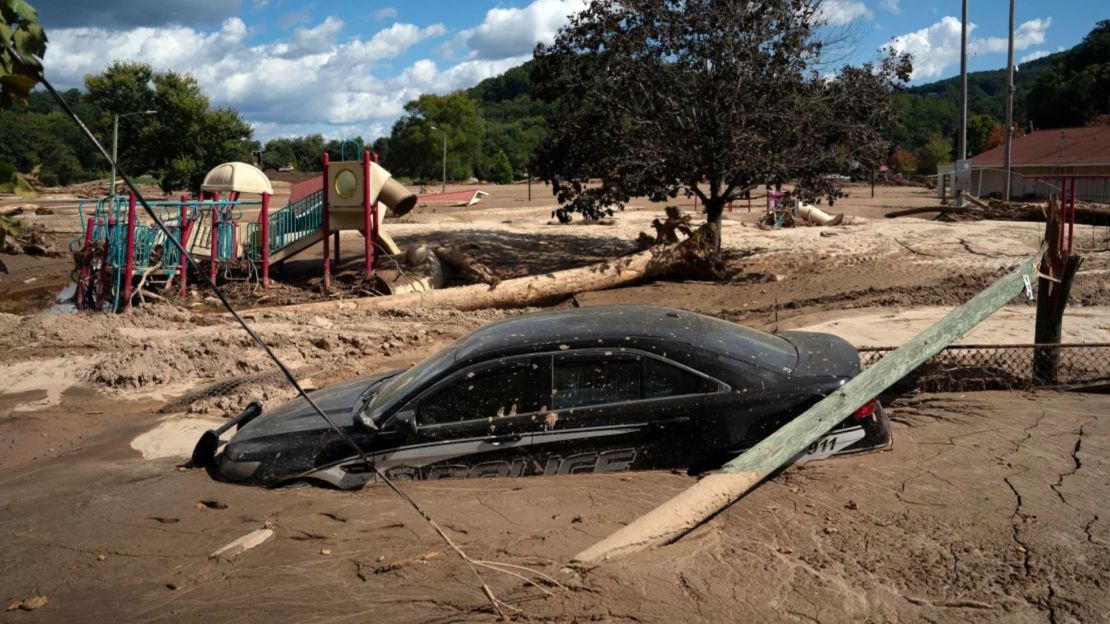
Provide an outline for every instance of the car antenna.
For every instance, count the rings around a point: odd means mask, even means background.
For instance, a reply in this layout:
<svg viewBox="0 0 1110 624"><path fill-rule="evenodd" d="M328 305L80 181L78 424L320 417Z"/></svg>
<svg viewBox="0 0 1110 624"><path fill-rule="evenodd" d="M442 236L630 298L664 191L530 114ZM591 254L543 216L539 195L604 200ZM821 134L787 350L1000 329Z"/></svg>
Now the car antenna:
<svg viewBox="0 0 1110 624"><path fill-rule="evenodd" d="M413 508L465 562L480 582L484 594L500 617L506 619L504 608L520 610L502 601L495 596L478 571L477 566L516 576L514 573L499 569L488 563L470 558L409 495L400 489L338 425L319 406L303 388L292 373L260 335L253 330L236 310L209 274L202 270L197 262L168 230L163 222L152 209L126 172L118 164L46 78L39 58L38 79L65 113L73 120L106 160L110 163L141 205L148 216L194 270L201 275L203 280L213 291L220 302L256 344L260 346L300 397L304 398L312 408L340 437L375 474ZM7 46L9 52L17 62L29 67L34 66L23 60L23 56L8 41ZM537 583L529 581L533 586L540 587Z"/></svg>

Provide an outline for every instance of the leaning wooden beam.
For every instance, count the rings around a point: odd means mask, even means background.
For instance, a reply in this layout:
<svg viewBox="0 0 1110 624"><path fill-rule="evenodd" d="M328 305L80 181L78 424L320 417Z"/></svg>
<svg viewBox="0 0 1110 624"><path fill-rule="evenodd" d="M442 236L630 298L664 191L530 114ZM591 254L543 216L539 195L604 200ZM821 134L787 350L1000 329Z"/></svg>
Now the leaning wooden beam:
<svg viewBox="0 0 1110 624"><path fill-rule="evenodd" d="M811 444L860 407L881 393L929 358L974 327L1025 289L1025 280L1036 277L1036 264L1044 252L1043 248L1035 256L921 333L756 445L695 485L575 556L573 562L591 563L668 543L680 537L738 499L772 473L795 459Z"/></svg>

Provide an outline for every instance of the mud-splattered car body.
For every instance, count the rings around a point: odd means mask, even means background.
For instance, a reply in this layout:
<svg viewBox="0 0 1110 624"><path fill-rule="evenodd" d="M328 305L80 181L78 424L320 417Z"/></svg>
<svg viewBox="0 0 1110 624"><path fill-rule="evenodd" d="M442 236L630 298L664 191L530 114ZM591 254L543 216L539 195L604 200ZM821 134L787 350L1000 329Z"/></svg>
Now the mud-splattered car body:
<svg viewBox="0 0 1110 624"><path fill-rule="evenodd" d="M769 334L690 312L651 306L607 306L524 315L485 326L412 368L348 382L312 392L313 399L360 446L374 464L394 479L429 479L498 476L506 477L654 469L686 469L696 472L714 467L773 432L859 372L859 355L851 345L832 335L803 332ZM300 398L238 424L238 431L217 456L201 458L217 479L273 486L296 481L322 482L341 488L357 488L374 479L373 470ZM883 448L890 443L889 422L877 402L871 402L809 448L802 460Z"/></svg>

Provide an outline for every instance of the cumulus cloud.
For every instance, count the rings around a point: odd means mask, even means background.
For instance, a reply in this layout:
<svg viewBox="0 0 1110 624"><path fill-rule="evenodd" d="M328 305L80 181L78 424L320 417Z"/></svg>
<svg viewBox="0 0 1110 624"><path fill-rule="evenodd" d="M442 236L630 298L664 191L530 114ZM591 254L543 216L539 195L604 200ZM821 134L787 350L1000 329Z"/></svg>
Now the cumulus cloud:
<svg viewBox="0 0 1110 624"><path fill-rule="evenodd" d="M586 0L535 0L524 8L493 8L487 12L483 21L479 26L462 32L460 38L477 58L496 60L529 54L538 42L552 42L558 29L566 23L568 16L579 12L586 7Z"/></svg>
<svg viewBox="0 0 1110 624"><path fill-rule="evenodd" d="M387 6L379 9L372 14L372 18L379 20L396 18L398 16L398 12L395 7Z"/></svg>
<svg viewBox="0 0 1110 624"><path fill-rule="evenodd" d="M914 67L911 80L934 78L943 73L946 68L959 62L961 31L960 19L946 15L939 21L923 29L895 37L886 47L900 53L907 52L912 54ZM1045 40L1046 32L1051 25L1051 17L1024 22L1015 32L1015 51L1042 44ZM973 35L976 25L968 23L968 53L972 55L1006 52L1008 40L1004 37L992 37L976 39Z"/></svg>
<svg viewBox="0 0 1110 624"><path fill-rule="evenodd" d="M420 27L410 24L394 24L365 40L358 37L336 42L344 24L338 18L329 17L313 27L297 29L286 39L258 45L249 44L247 26L238 18L228 18L218 29L208 32L186 27L147 27L114 31L97 28L57 29L51 33L51 43L45 59L48 77L61 86L79 86L86 74L102 71L110 60L144 61L157 69L191 73L216 105L236 107L253 126L259 139L317 131L375 136L403 112L403 103L424 91L446 92L508 69L497 62L482 68L465 65L441 69L432 64L431 75L426 75L426 62L417 62L401 75L421 75L421 81L409 83L382 68L379 62L404 55L412 46L447 32L442 24Z"/></svg>
<svg viewBox="0 0 1110 624"><path fill-rule="evenodd" d="M864 3L856 0L825 0L818 5L817 19L826 24L834 26L848 25L859 19L872 17L872 13Z"/></svg>
<svg viewBox="0 0 1110 624"><path fill-rule="evenodd" d="M40 21L52 36L54 29L95 24L104 28L176 25L214 25L229 17L236 15L240 10L240 0L51 0L34 3L39 12Z"/></svg>
<svg viewBox="0 0 1110 624"><path fill-rule="evenodd" d="M900 13L900 4L899 0L880 0L879 5L884 9L892 13L896 14Z"/></svg>
<svg viewBox="0 0 1110 624"><path fill-rule="evenodd" d="M1028 62L1045 57L1055 52L1059 52L1064 51L1065 47L1059 46L1055 51L1047 50L1036 50L1021 57L1019 61L1019 64Z"/></svg>

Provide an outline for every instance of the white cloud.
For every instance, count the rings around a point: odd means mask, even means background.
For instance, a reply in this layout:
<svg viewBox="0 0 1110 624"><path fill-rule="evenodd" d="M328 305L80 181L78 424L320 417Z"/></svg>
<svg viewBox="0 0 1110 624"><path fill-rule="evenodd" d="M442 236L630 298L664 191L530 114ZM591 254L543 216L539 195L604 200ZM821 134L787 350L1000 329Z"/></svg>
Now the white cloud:
<svg viewBox="0 0 1110 624"><path fill-rule="evenodd" d="M343 27L343 22L336 17L328 16L325 20L315 27L298 29L293 33L289 54L312 54L329 50L334 46L336 38Z"/></svg>
<svg viewBox="0 0 1110 624"><path fill-rule="evenodd" d="M1022 50L1032 46L1043 44L1046 38L1045 34L1052 22L1051 18L1031 20L1021 24L1014 32L1014 44L1015 50ZM973 55L988 53L998 53L1007 51L1008 41L1007 37L991 37L969 42L969 53Z"/></svg>
<svg viewBox="0 0 1110 624"><path fill-rule="evenodd" d="M586 0L535 0L524 8L493 8L488 11L480 26L461 32L461 39L476 57L484 59L503 59L530 54L537 42L551 43L558 29L566 23L568 16L579 12L586 7Z"/></svg>
<svg viewBox="0 0 1110 624"><path fill-rule="evenodd" d="M884 9L890 12L895 14L899 14L901 10L900 7L900 0L880 0L879 5Z"/></svg>
<svg viewBox="0 0 1110 624"><path fill-rule="evenodd" d="M379 9L372 14L372 17L377 20L390 19L396 18L398 16L398 12L395 7L387 6Z"/></svg>
<svg viewBox="0 0 1110 624"><path fill-rule="evenodd" d="M894 38L886 47L897 52L910 52L913 56L913 80L933 78L942 74L947 67L959 62L961 31L960 20L951 16L945 16L939 21L926 28ZM1024 22L1015 32L1015 51L1044 43L1046 30L1051 26L1051 17ZM976 25L968 23L968 50L970 55L1006 52L1007 39L1003 37L994 37L975 39L973 35Z"/></svg>
<svg viewBox="0 0 1110 624"><path fill-rule="evenodd" d="M116 32L95 28L59 29L51 32L51 43L45 59L48 77L61 86L79 86L86 74L102 71L111 60L133 60L149 63L156 69L192 73L215 105L236 107L255 128L258 138L316 132L377 137L403 112L403 104L423 92L443 92L471 85L477 81L508 69L512 64L473 61L440 69L430 61L418 61L401 74L421 78L410 82L383 68L380 62L402 56L420 42L443 35L447 29L441 24L420 27L410 24L394 24L365 40L355 37L340 43L336 40L344 25L337 17L329 17L315 26L295 30L287 39L251 46L245 24L238 18L230 18L212 32L183 27L141 28Z"/></svg>
<svg viewBox="0 0 1110 624"><path fill-rule="evenodd" d="M1060 52L1065 50L1064 46L1059 46L1054 51L1050 50L1037 50L1023 56L1019 59L1019 64L1025 63L1045 57L1055 52Z"/></svg>
<svg viewBox="0 0 1110 624"><path fill-rule="evenodd" d="M850 24L859 19L872 17L872 13L864 3L856 0L824 0L818 5L817 19L826 24L836 26Z"/></svg>

